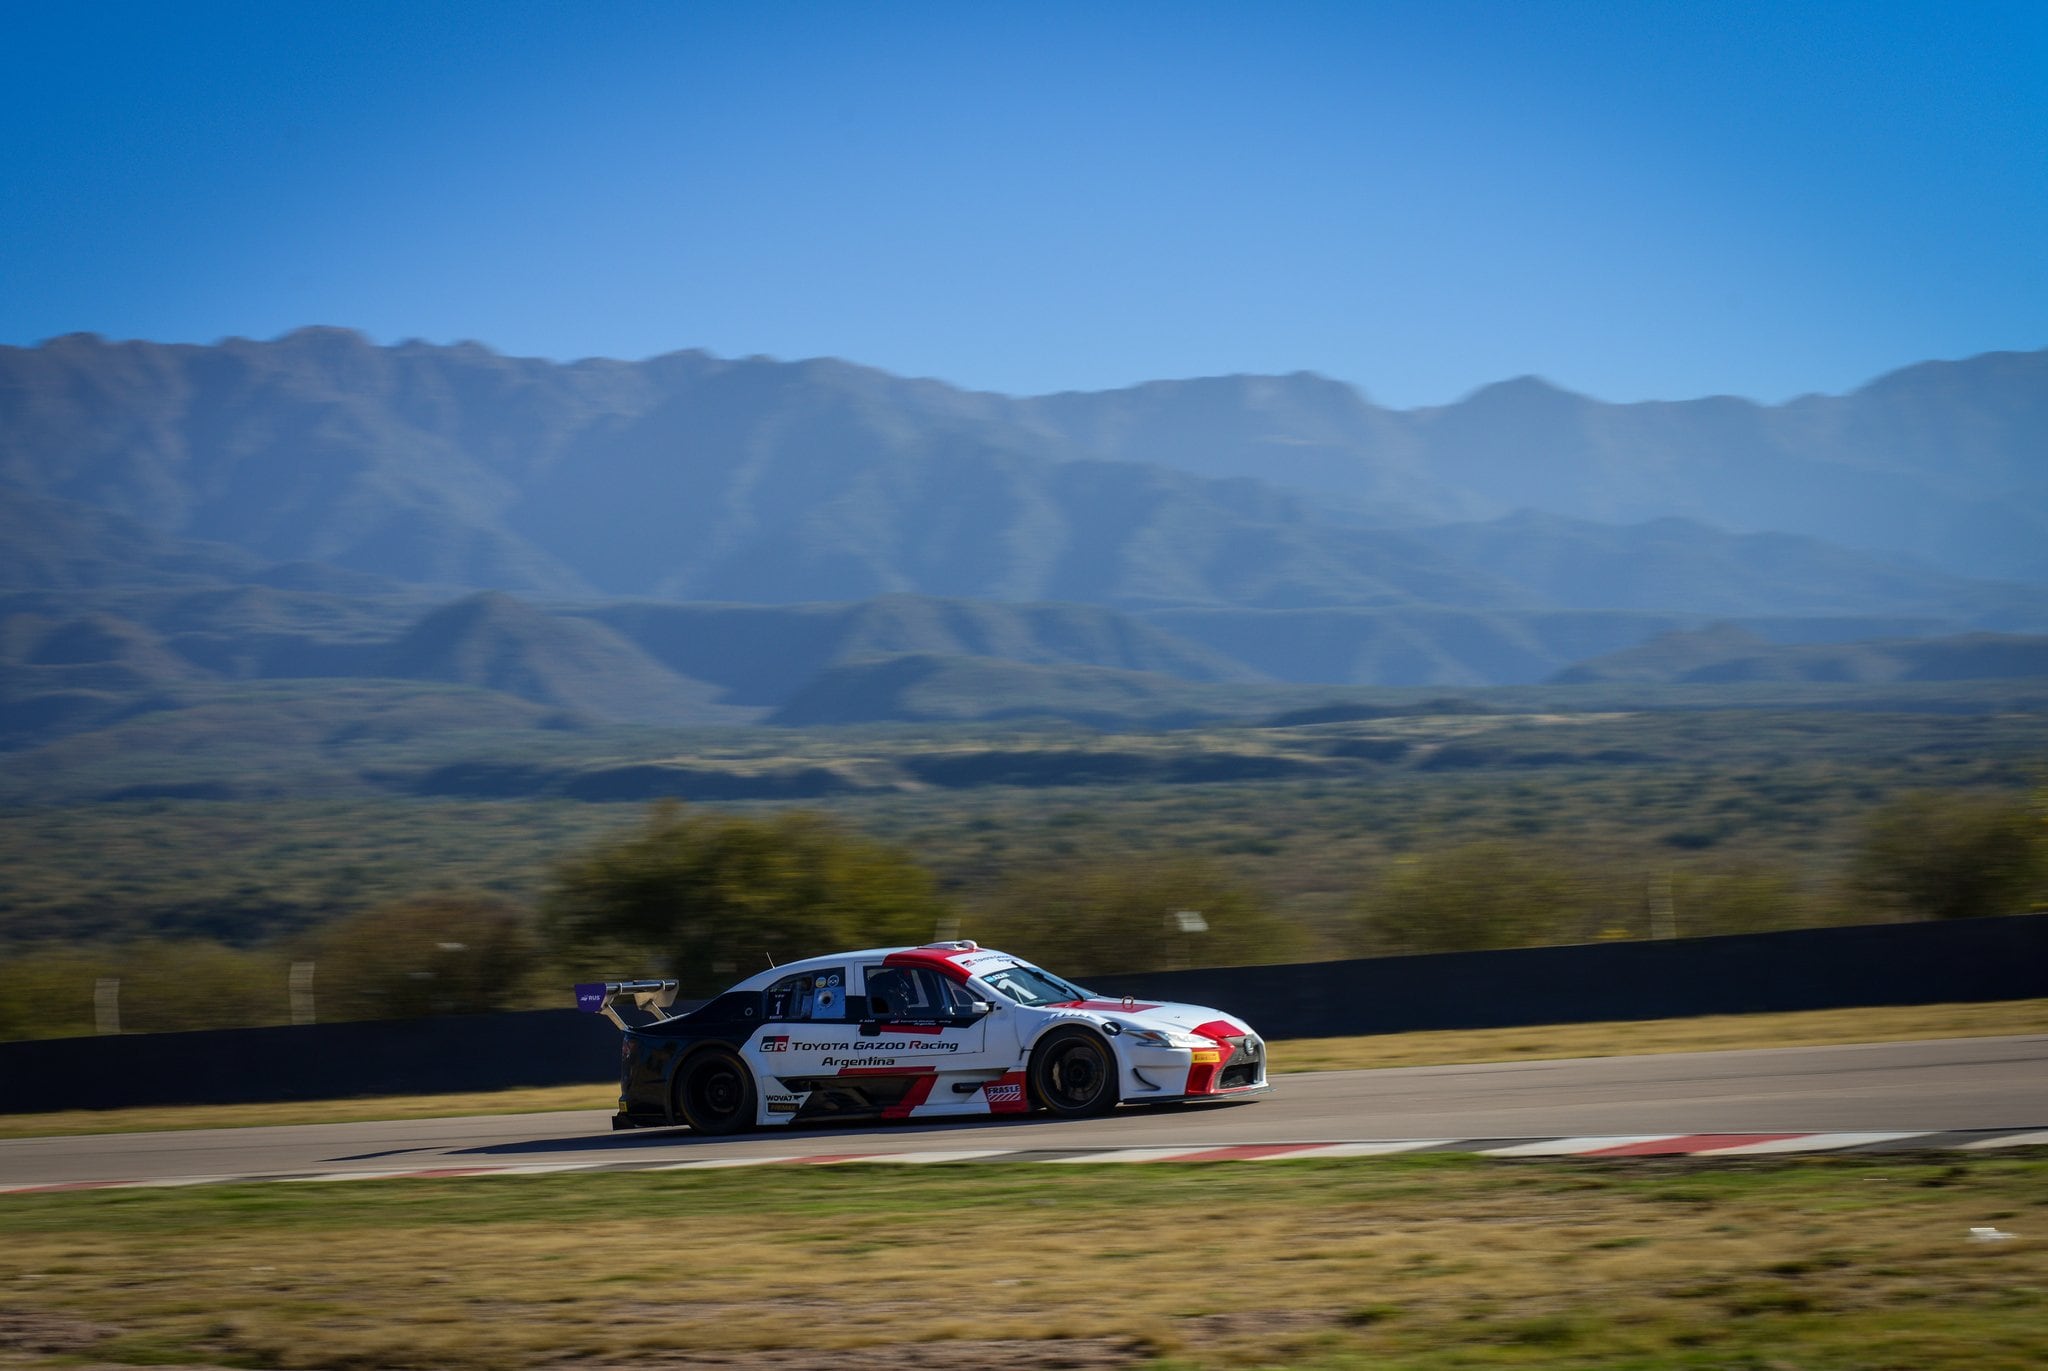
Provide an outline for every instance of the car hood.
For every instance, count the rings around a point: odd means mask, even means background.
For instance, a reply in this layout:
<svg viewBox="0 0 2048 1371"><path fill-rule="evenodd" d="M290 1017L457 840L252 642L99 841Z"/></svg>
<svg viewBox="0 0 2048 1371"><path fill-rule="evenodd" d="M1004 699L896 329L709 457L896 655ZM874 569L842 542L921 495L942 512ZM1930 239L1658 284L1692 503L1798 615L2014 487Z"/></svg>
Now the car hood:
<svg viewBox="0 0 2048 1371"><path fill-rule="evenodd" d="M1079 1010L1106 1020L1114 1020L1127 1027L1183 1032L1219 1040L1252 1032L1241 1019L1211 1007L1137 999L1091 999L1047 1006L1051 1010Z"/></svg>

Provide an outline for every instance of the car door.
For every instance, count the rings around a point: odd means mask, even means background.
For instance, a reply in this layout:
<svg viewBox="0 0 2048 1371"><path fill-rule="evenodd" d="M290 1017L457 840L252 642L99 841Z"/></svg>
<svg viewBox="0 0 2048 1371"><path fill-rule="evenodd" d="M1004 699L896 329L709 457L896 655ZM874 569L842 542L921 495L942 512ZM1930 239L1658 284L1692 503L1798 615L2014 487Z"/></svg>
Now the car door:
<svg viewBox="0 0 2048 1371"><path fill-rule="evenodd" d="M781 1123L817 1110L808 1108L818 1080L838 1076L843 1061L856 1053L855 1022L849 1015L848 968L837 966L796 971L773 983L764 994L764 1024L748 1045L747 1055L756 1072L763 1122Z"/></svg>
<svg viewBox="0 0 2048 1371"><path fill-rule="evenodd" d="M865 1014L858 1026L858 1038L867 1049L861 1069L926 1078L906 1092L910 1112L927 1113L973 1109L981 1081L993 1073L987 1045L987 1008L976 1004L962 987L928 967L871 965L862 968Z"/></svg>

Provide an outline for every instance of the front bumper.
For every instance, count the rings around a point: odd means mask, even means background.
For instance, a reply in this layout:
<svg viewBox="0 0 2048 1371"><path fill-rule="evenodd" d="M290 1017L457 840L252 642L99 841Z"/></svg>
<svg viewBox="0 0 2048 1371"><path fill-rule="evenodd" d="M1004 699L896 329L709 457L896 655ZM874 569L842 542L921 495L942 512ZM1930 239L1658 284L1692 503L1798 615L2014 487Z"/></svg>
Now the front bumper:
<svg viewBox="0 0 2048 1371"><path fill-rule="evenodd" d="M1215 1046L1191 1049L1130 1045L1126 1056L1123 1098L1129 1102L1229 1098L1261 1093L1270 1088L1266 1076L1266 1044L1256 1034L1248 1033L1217 1040Z"/></svg>

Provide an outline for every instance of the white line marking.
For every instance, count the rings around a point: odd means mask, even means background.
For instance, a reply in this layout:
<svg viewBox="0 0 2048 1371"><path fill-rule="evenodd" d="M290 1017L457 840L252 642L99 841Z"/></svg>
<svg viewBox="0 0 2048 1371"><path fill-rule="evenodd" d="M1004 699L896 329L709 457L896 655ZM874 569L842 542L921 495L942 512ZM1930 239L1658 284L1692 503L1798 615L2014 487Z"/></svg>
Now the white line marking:
<svg viewBox="0 0 2048 1371"><path fill-rule="evenodd" d="M835 1165L854 1163L928 1164L994 1158L1010 1155L1018 1149L1005 1148L946 1151L942 1150L914 1151L863 1156L841 1156L826 1164Z"/></svg>
<svg viewBox="0 0 2048 1371"><path fill-rule="evenodd" d="M1050 1159L1051 1164L1127 1163L1148 1162L1183 1157L1210 1150L1209 1148L1183 1146L1171 1148L1132 1148L1116 1149L1079 1156Z"/></svg>
<svg viewBox="0 0 2048 1371"><path fill-rule="evenodd" d="M1700 1154L1713 1157L1760 1155L1836 1150L1928 1135L1924 1131L1883 1133L1871 1132L1818 1133L1783 1139L1746 1144L1733 1147L1709 1149Z"/></svg>
<svg viewBox="0 0 2048 1371"><path fill-rule="evenodd" d="M1430 1139L1349 1142L1317 1145L1311 1150L1296 1153L1247 1159L1252 1160L1289 1160L1311 1158L1334 1158L1390 1155L1455 1144L1457 1139L1428 1140Z"/></svg>
<svg viewBox="0 0 2048 1371"><path fill-rule="evenodd" d="M924 1150L864 1155L717 1157L649 1165L621 1165L603 1162L532 1163L495 1166L348 1171L319 1174L212 1175L150 1179L84 1180L0 1184L0 1194L177 1187L277 1182L316 1183L400 1179L456 1179L466 1177L744 1168L769 1165L924 1164L1005 1158L1029 1161L1031 1149L992 1149ZM1486 1139L1408 1139L1329 1143L1211 1144L1178 1147L1110 1148L1046 1160L1065 1164L1134 1163L1202 1158L1244 1147L1281 1147L1289 1150L1266 1155L1217 1158L1248 1161L1385 1156L1437 1148L1457 1148L1473 1155L1497 1157L1573 1156L1697 1135L1660 1134L1558 1138L1491 1147ZM1834 1151L1935 1136L1927 1130L1907 1132L1852 1132L1811 1134L1726 1147L1703 1146L1679 1155L1698 1157L1752 1156ZM2048 1146L2048 1129L1944 1144L1948 1150L1981 1150L2027 1146Z"/></svg>
<svg viewBox="0 0 2048 1371"><path fill-rule="evenodd" d="M1483 1155L1498 1157L1537 1157L1578 1155L1619 1147L1659 1142L1689 1135L1659 1134L1661 1135L1592 1136L1549 1139L1497 1148L1478 1148L1472 1149Z"/></svg>
<svg viewBox="0 0 2048 1371"><path fill-rule="evenodd" d="M2038 1131L1993 1138L1976 1140L1959 1145L1961 1150L1978 1150L2027 1145L2048 1145L2048 1131Z"/></svg>

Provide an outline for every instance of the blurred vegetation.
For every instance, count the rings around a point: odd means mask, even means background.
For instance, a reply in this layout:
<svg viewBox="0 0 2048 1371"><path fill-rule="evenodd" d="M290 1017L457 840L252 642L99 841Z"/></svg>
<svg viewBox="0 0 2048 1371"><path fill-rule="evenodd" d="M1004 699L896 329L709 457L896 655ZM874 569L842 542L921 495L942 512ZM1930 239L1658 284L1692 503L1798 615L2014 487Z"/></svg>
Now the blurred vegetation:
<svg viewBox="0 0 2048 1371"><path fill-rule="evenodd" d="M1533 845L1492 840L1397 858L1362 908L1360 950L1369 953L1452 952L1582 941L1600 924L1590 882L1561 859Z"/></svg>
<svg viewBox="0 0 2048 1371"><path fill-rule="evenodd" d="M1998 915L2026 905L2039 896L2048 865L2048 844L2043 841L2043 820L2036 807L2007 796L1957 796L1921 792L1902 796L1880 809L1866 824L1853 875L1859 891L1911 918L1948 919Z"/></svg>
<svg viewBox="0 0 2048 1371"><path fill-rule="evenodd" d="M165 1032L289 1023L288 956L282 948L242 949L203 940L148 940L93 948L44 945L13 948L0 963L0 1038L72 1036L94 1033L97 1025L96 988L103 979L116 982L113 1009L122 1032Z"/></svg>
<svg viewBox="0 0 2048 1371"><path fill-rule="evenodd" d="M22 803L0 812L0 1036L92 1032L94 980L119 976L123 1027L131 1031L287 1022L289 964L312 959L319 1018L561 1004L571 979L677 971L708 991L776 959L844 946L967 935L1077 975L1133 970L2009 913L2048 906L2048 826L2038 791L2048 758L2048 713L1754 709L1504 714L1437 701L1428 713L1384 711L1273 724L1108 734L1061 726L527 733L381 742L357 731L311 745L301 772L289 750L248 759L204 741L92 760L94 784L128 797ZM531 775L602 773L704 778L821 777L837 788L803 802L599 803L552 793L435 796L378 789L360 777L503 776L516 763ZM1184 936L1166 920L1176 909L1200 910L1209 931ZM141 799L114 784L137 774L156 787Z"/></svg>
<svg viewBox="0 0 2048 1371"><path fill-rule="evenodd" d="M639 829L622 838L604 841L556 866L543 899L543 924L564 960L582 976L601 978L619 957L654 958L660 970L679 978L687 995L707 995L726 988L740 971L841 949L928 941L947 912L930 874L902 852L858 835L820 814L799 810L755 816L691 810L668 802L655 807Z"/></svg>
<svg viewBox="0 0 2048 1371"><path fill-rule="evenodd" d="M1261 891L1211 859L1163 856L1133 858L1105 853L1074 860L1018 868L971 905L962 931L980 941L1078 977L1129 970L1138 958L1157 968L1268 963L1295 960L1310 950L1305 932L1273 912ZM1200 916L1198 926L1182 927L1182 911Z"/></svg>
<svg viewBox="0 0 2048 1371"><path fill-rule="evenodd" d="M307 952L316 967L313 991L318 1014L329 1019L397 1018L493 1011L547 992L533 981L542 966L541 946L524 911L494 897L469 893L445 893L392 903L339 920L322 929Z"/></svg>

